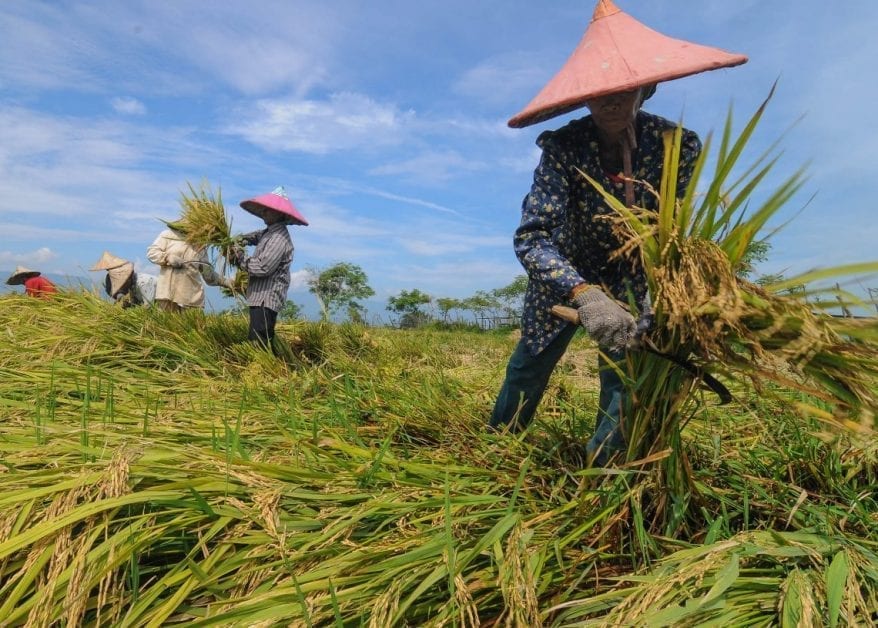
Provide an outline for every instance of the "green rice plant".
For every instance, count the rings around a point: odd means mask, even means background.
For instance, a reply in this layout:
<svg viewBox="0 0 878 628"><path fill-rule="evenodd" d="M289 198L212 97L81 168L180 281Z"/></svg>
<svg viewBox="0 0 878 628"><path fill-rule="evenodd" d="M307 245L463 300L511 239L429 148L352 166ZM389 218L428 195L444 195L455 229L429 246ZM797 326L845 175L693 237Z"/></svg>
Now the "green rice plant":
<svg viewBox="0 0 878 628"><path fill-rule="evenodd" d="M655 568L647 572L618 577L618 586L605 593L567 602L547 611L556 626L614 626L618 625L695 626L838 625L840 619L847 625L867 625L877 619L878 556L874 543L865 545L847 539L797 532L764 531L744 533L718 543L679 550L663 558Z"/></svg>
<svg viewBox="0 0 878 628"><path fill-rule="evenodd" d="M657 475L647 464L615 469L583 469L569 430L574 413L594 415L594 395L571 396L542 429L511 437L484 432L484 424L514 337L434 331L405 332L302 321L277 326L290 356L279 358L240 341L246 323L238 317L197 313L174 317L150 309L121 310L89 293L60 295L57 306L15 296L0 306L0 423L0 615L8 625L197 625L540 626L636 616L648 585L675 565L684 573L714 551L727 552L703 571L708 582L692 585L700 598L720 579L733 581L717 598L729 615L764 625L801 615L811 603L819 616L842 624L874 600L876 587L870 576L878 531L874 502L877 451L847 435L821 440L822 423L789 415L783 406L744 391L739 408L704 408L693 416L679 444L690 464L695 491L684 533L674 538L655 533L650 525ZM583 361L571 355L572 364L560 369L556 390L575 392L594 375L573 367ZM662 591L656 610L671 614L678 595ZM803 555L794 542L819 549ZM728 566L737 554L738 576Z"/></svg>
<svg viewBox="0 0 878 628"><path fill-rule="evenodd" d="M188 243L199 249L213 247L227 260L232 259L231 251L238 243L231 233L231 222L222 203L220 188L214 194L207 181L202 181L197 190L191 183L187 182L189 194L182 192L180 202L182 210L180 217L175 221L166 224L182 234Z"/></svg>
<svg viewBox="0 0 878 628"><path fill-rule="evenodd" d="M704 371L714 371L770 395L782 390L798 390L805 396L793 406L804 415L817 416L833 426L868 432L875 428L878 409L878 320L835 319L799 295L783 295L780 289L825 278L878 271L878 261L806 273L765 290L741 278L738 272L752 243L761 238L765 226L802 186L803 173L798 171L758 199L755 194L777 160L766 151L735 180L730 179L772 95L768 97L734 140L730 112L716 157L716 169L703 194L697 194L699 177L705 168L711 140L695 165L692 183L683 195L676 189L682 129L665 133L665 160L656 213L628 207L590 179L620 216L615 226L626 244L618 255L638 255L647 278L653 302L655 324L646 343L653 351L632 352L625 375L631 392L624 415L628 444L627 463L646 467L644 460L653 460L662 471L656 478L651 519L669 535L682 526L694 494L691 465L682 444L681 430L702 411L698 375L680 368L660 354L695 363Z"/></svg>

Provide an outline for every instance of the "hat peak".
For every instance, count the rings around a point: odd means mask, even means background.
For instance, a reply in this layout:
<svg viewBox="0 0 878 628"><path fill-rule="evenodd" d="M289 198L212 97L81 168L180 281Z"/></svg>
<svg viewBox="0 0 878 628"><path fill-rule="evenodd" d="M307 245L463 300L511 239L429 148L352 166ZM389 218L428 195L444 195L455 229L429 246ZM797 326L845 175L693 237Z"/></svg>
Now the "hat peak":
<svg viewBox="0 0 878 628"><path fill-rule="evenodd" d="M592 20L593 21L621 12L621 10L610 0L600 0L593 13Z"/></svg>

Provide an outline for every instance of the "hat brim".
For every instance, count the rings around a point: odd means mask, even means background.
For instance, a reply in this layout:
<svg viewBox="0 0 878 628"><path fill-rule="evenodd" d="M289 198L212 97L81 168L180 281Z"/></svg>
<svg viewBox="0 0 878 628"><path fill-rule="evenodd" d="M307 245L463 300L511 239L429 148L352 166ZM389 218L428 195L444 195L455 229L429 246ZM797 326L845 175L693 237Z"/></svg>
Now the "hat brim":
<svg viewBox="0 0 878 628"><path fill-rule="evenodd" d="M254 200L241 201L240 205L243 209L264 220L266 210L274 211L285 216L284 224L293 225L308 226L309 223L294 209L291 211L284 208L272 207Z"/></svg>
<svg viewBox="0 0 878 628"><path fill-rule="evenodd" d="M21 272L12 274L6 281L6 285L22 285L27 280L39 276L41 273L38 271L29 271L25 272Z"/></svg>
<svg viewBox="0 0 878 628"><path fill-rule="evenodd" d="M702 72L739 65L747 61L747 56L669 37L647 27L619 9L609 0L600 0L590 23L580 43L559 71L524 109L507 122L510 127L519 128L538 123L585 106L589 100L604 96L681 78Z"/></svg>

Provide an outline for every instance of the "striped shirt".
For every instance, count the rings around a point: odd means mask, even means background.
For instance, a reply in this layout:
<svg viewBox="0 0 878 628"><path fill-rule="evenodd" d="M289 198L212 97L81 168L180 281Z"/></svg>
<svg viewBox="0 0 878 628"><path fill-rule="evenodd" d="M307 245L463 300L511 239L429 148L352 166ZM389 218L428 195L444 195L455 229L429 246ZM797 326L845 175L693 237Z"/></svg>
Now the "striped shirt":
<svg viewBox="0 0 878 628"><path fill-rule="evenodd" d="M242 267L248 274L248 281L246 297L248 306L260 306L279 312L286 302L290 279L290 267L292 263L294 248L286 223L275 223L262 230L243 235L243 243L256 245L253 255L243 261Z"/></svg>

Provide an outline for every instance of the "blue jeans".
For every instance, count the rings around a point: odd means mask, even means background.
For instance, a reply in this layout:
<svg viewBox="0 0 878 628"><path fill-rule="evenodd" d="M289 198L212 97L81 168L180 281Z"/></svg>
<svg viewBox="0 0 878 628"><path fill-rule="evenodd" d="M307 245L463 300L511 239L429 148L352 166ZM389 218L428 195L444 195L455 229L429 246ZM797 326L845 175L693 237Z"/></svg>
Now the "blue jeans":
<svg viewBox="0 0 878 628"><path fill-rule="evenodd" d="M512 433L525 429L530 422L541 399L555 366L565 352L577 329L575 325L568 325L545 349L536 356L531 355L523 340L519 342L508 363L505 380L497 397L490 421L490 426L496 429L506 425ZM615 369L610 367L604 358L599 356L599 375L600 385L599 406L595 431L585 448L596 466L604 466L613 455L625 447L624 437L619 422L625 395L624 384ZM624 364L624 352L608 356L619 365Z"/></svg>

